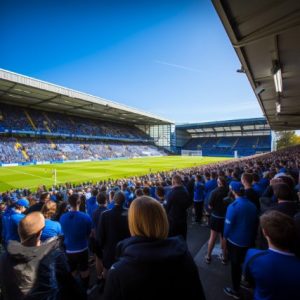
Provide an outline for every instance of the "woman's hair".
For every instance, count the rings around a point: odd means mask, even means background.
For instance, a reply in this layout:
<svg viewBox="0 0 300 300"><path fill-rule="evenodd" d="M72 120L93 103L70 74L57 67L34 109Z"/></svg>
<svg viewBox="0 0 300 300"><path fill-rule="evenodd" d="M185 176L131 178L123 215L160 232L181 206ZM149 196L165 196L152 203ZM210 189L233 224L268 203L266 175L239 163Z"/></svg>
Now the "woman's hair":
<svg viewBox="0 0 300 300"><path fill-rule="evenodd" d="M42 207L41 212L43 215L45 219L51 219L56 212L57 208L57 206L55 202L53 201L49 201L45 203Z"/></svg>
<svg viewBox="0 0 300 300"><path fill-rule="evenodd" d="M67 208L68 204L67 201L62 201L64 202L60 202L57 208L57 213L56 211L55 217L54 219L58 221L59 221L60 217L66 212L67 212Z"/></svg>
<svg viewBox="0 0 300 300"><path fill-rule="evenodd" d="M129 229L132 236L139 236L158 239L163 239L167 238L169 228L167 216L165 211L161 204L156 200L148 196L143 196L135 199L130 205L128 217Z"/></svg>
<svg viewBox="0 0 300 300"><path fill-rule="evenodd" d="M165 194L165 192L164 187L160 186L159 185L156 189L156 195L160 198L164 198Z"/></svg>

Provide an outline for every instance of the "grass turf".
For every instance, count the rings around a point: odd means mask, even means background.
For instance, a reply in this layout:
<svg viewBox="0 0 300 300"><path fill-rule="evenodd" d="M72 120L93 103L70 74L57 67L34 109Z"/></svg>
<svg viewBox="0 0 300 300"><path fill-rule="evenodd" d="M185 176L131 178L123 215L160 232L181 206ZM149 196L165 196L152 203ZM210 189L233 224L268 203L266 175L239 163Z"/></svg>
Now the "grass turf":
<svg viewBox="0 0 300 300"><path fill-rule="evenodd" d="M132 176L144 175L150 172L165 171L173 169L179 169L192 167L226 160L226 158L214 157L192 157L170 156L164 157L151 157L131 159L105 161L83 162L58 164L8 167L0 167L0 192L18 188L29 188L33 189L43 184L50 186L54 184L53 170L57 169L57 184L68 182L77 183L87 181L93 181L102 180L110 178L117 179Z"/></svg>

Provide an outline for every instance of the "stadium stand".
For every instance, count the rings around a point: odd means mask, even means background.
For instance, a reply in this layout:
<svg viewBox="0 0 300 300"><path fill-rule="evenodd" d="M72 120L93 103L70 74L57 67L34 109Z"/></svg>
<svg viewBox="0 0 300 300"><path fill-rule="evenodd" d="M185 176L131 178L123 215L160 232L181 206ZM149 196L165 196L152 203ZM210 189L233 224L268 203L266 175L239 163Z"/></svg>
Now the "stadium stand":
<svg viewBox="0 0 300 300"><path fill-rule="evenodd" d="M134 139L149 140L150 137L134 126L126 126L114 123L102 122L86 118L69 116L67 117L62 114L31 109L27 109L25 110L20 107L16 107L5 105L1 105L2 115L0 122L0 127L3 132L20 131L29 131L54 134L59 133L78 136L85 135L92 137L101 136L111 138L121 138Z"/></svg>
<svg viewBox="0 0 300 300"><path fill-rule="evenodd" d="M170 143L171 121L124 105L41 81L8 71L0 69L0 134L1 138L0 149L0 164L29 164L41 162L47 162L71 160L96 160L130 157L166 155L171 147Z"/></svg>
<svg viewBox="0 0 300 300"><path fill-rule="evenodd" d="M100 160L118 158L128 158L148 156L158 156L167 155L164 151L150 144L143 144L112 142L103 142L87 140L83 141L68 139L61 140L59 139L30 138L10 137L2 137L0 152L0 163L6 164L10 163L58 161L75 160Z"/></svg>
<svg viewBox="0 0 300 300"><path fill-rule="evenodd" d="M186 150L202 150L202 156L216 156L233 157L236 151L240 157L271 151L271 135L270 128L264 118L258 118L256 119L248 119L224 121L203 123L178 125L176 126L177 144L177 151Z"/></svg>

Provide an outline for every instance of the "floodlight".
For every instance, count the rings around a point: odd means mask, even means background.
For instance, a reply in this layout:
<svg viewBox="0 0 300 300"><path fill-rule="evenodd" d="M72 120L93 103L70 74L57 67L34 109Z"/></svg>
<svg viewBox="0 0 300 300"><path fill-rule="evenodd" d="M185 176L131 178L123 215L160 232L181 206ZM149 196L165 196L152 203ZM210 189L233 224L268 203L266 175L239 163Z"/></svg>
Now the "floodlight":
<svg viewBox="0 0 300 300"><path fill-rule="evenodd" d="M236 70L236 72L241 73L246 73L246 72L243 66L241 66L241 68Z"/></svg>
<svg viewBox="0 0 300 300"><path fill-rule="evenodd" d="M276 102L276 113L281 113L281 104L278 102Z"/></svg>
<svg viewBox="0 0 300 300"><path fill-rule="evenodd" d="M275 87L275 89L277 93L281 93L282 91L282 73L281 68L278 62L279 61L275 61L273 67L273 76Z"/></svg>

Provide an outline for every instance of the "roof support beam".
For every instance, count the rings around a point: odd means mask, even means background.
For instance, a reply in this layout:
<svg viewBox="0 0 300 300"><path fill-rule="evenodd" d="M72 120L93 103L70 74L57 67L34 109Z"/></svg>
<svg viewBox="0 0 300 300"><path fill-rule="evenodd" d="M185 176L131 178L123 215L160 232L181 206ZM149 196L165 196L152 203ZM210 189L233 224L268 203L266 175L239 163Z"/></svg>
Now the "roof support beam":
<svg viewBox="0 0 300 300"><path fill-rule="evenodd" d="M236 48L240 48L253 43L257 42L261 40L272 36L277 35L290 29L295 27L300 26L300 10L298 9L280 19L277 20L263 27L262 27L248 35L243 38L236 43L233 43L233 47Z"/></svg>
<svg viewBox="0 0 300 300"><path fill-rule="evenodd" d="M36 103L28 105L27 107L31 107L37 105L39 105L50 101L60 97L60 95L56 95L56 96L46 99L40 101ZM32 98L38 99L39 98L31 97Z"/></svg>

